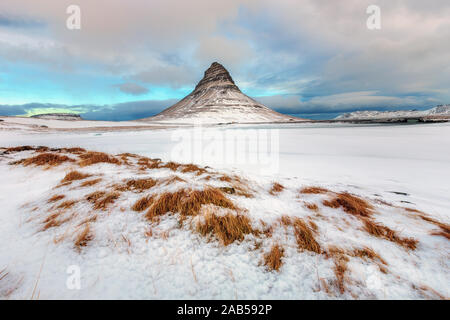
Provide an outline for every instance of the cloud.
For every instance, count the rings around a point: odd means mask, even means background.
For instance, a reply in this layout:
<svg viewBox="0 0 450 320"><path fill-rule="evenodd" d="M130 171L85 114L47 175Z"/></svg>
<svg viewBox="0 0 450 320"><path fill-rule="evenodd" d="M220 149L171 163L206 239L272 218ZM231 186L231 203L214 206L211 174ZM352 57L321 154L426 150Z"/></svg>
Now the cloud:
<svg viewBox="0 0 450 320"><path fill-rule="evenodd" d="M33 19L29 17L25 16L13 16L5 14L0 12L0 27L13 28L40 28L45 26L45 23L36 19Z"/></svg>
<svg viewBox="0 0 450 320"><path fill-rule="evenodd" d="M138 84L134 83L126 82L128 83L123 83L115 86L119 88L119 90L125 93L133 95L139 95L148 93L149 91L148 89Z"/></svg>
<svg viewBox="0 0 450 320"><path fill-rule="evenodd" d="M395 108L410 104L411 107L450 102L450 18L450 3L446 0L434 0L431 5L421 0L379 0L375 3L381 7L381 30L367 30L366 25L366 8L373 0L302 0L298 1L240 0L221 1L199 0L186 1L164 0L145 1L129 0L126 7L120 0L78 0L82 15L82 30L74 31L66 29L66 7L74 2L70 0L51 1L2 0L0 4L0 70L7 75L0 86L3 101L22 101L23 90L33 83L37 92L50 92L39 88L53 82L56 95L63 97L60 102L78 105L88 95L80 93L86 88L78 79L89 78L91 83L103 84L95 87L95 97L109 105L124 101L119 90L128 94L131 101L136 94L146 94L146 98L167 98L156 95L158 88L173 93L194 86L211 62L217 60L225 65L243 91L254 96L275 96L269 102L279 106L279 110L322 109L331 110L366 107ZM53 101L53 94L42 93L40 101ZM123 82L116 95L110 86ZM38 101L33 95L28 101Z"/></svg>

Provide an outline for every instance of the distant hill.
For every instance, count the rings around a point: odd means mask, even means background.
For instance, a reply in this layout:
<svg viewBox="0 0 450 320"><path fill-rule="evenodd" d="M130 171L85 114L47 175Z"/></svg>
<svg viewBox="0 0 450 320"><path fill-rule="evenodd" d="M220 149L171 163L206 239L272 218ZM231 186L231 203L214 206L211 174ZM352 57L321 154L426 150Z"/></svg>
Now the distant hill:
<svg viewBox="0 0 450 320"><path fill-rule="evenodd" d="M408 118L421 117L434 117L432 116L441 117L450 117L450 105L440 105L433 108L424 111L412 110L386 111L357 111L349 113L342 114L335 118L337 120L363 120L370 119L368 120L383 119Z"/></svg>
<svg viewBox="0 0 450 320"><path fill-rule="evenodd" d="M36 118L50 120L62 120L75 121L82 120L81 116L79 114L65 113L49 113L45 114L39 114L31 116L32 118Z"/></svg>

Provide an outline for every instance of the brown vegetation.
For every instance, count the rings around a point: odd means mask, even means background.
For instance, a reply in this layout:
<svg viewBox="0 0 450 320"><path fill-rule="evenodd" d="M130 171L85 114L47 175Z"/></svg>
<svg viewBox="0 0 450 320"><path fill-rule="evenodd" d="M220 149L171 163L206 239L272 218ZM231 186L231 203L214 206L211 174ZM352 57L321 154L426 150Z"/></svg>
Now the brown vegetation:
<svg viewBox="0 0 450 320"><path fill-rule="evenodd" d="M264 264L268 269L270 271L279 271L280 268L282 264L282 259L284 255L284 250L280 245L276 244L272 246L270 251L264 255Z"/></svg>
<svg viewBox="0 0 450 320"><path fill-rule="evenodd" d="M318 206L316 204L307 202L304 202L304 205L309 209L313 211L318 211Z"/></svg>
<svg viewBox="0 0 450 320"><path fill-rule="evenodd" d="M269 192L271 195L275 195L279 193L284 190L284 186L276 182L274 182Z"/></svg>
<svg viewBox="0 0 450 320"><path fill-rule="evenodd" d="M52 153L42 153L33 157L24 159L17 161L16 161L11 164L22 164L25 166L33 165L38 166L57 166L65 162L72 162L76 161L64 155L60 155Z"/></svg>
<svg viewBox="0 0 450 320"><path fill-rule="evenodd" d="M91 151L84 153L79 156L81 160L80 159L79 164L81 167L88 166L98 163L109 163L118 165L120 162L118 159L105 153L101 152L94 152Z"/></svg>
<svg viewBox="0 0 450 320"><path fill-rule="evenodd" d="M321 248L319 244L315 239L314 235L314 231L301 219L297 217L291 218L287 216L280 217L281 224L285 226L292 226L294 229L294 233L299 250L306 250L320 254L322 252Z"/></svg>
<svg viewBox="0 0 450 320"><path fill-rule="evenodd" d="M209 235L214 235L222 244L226 246L236 241L242 241L247 234L256 233L251 226L250 221L246 216L239 214L235 214L229 213L225 215L218 216L211 212L206 212L202 219L197 225L197 231L204 236Z"/></svg>
<svg viewBox="0 0 450 320"><path fill-rule="evenodd" d="M418 240L411 238L403 238L398 235L396 231L391 229L388 227L375 222L367 218L362 220L364 224L364 230L370 234L376 237L384 239L398 244L406 249L415 250L417 246Z"/></svg>
<svg viewBox="0 0 450 320"><path fill-rule="evenodd" d="M331 201L325 200L323 202L324 205L333 208L337 208L341 207L345 212L355 216L364 217L369 217L372 213L373 206L366 201L360 198L350 194L346 192L342 193L337 193Z"/></svg>
<svg viewBox="0 0 450 320"><path fill-rule="evenodd" d="M311 186L313 187L305 187L300 190L300 193L305 194L324 194L330 192L329 190L321 187L317 187Z"/></svg>
<svg viewBox="0 0 450 320"><path fill-rule="evenodd" d="M113 203L120 197L120 193L116 192L110 192L101 197L94 201L94 206L92 207L96 210L105 210L109 205Z"/></svg>
<svg viewBox="0 0 450 320"><path fill-rule="evenodd" d="M57 206L57 209L66 209L70 208L74 206L76 202L75 200L67 200L65 201L64 201Z"/></svg>
<svg viewBox="0 0 450 320"><path fill-rule="evenodd" d="M70 172L66 174L66 175L61 181L61 183L69 183L76 180L81 180L91 176L90 174L85 174L78 171L70 171Z"/></svg>
<svg viewBox="0 0 450 320"><path fill-rule="evenodd" d="M146 214L147 219L152 219L170 212L175 213L179 213L183 216L193 216L198 214L202 205L207 204L211 204L222 207L232 209L236 209L235 205L230 200L224 196L223 192L216 188L209 187L209 188L202 190L183 189L173 193L165 193L160 195L154 202Z"/></svg>
<svg viewBox="0 0 450 320"><path fill-rule="evenodd" d="M141 192L149 189L156 185L157 181L151 178L146 178L144 179L134 179L128 180L126 184L127 188L127 190L133 190L139 192Z"/></svg>
<svg viewBox="0 0 450 320"><path fill-rule="evenodd" d="M98 183L103 180L100 178L96 178L98 179L94 179L82 182L80 185L81 187L85 187L94 185Z"/></svg>
<svg viewBox="0 0 450 320"><path fill-rule="evenodd" d="M153 197L149 196L146 196L136 201L132 207L132 210L140 212L146 210L153 202Z"/></svg>
<svg viewBox="0 0 450 320"><path fill-rule="evenodd" d="M51 197L48 201L48 203L52 203L60 200L66 197L64 196L66 195L55 195Z"/></svg>
<svg viewBox="0 0 450 320"><path fill-rule="evenodd" d="M93 235L91 231L90 227L88 223L86 223L84 228L77 234L74 243L75 247L80 250L83 247L87 246L88 243L93 239Z"/></svg>
<svg viewBox="0 0 450 320"><path fill-rule="evenodd" d="M207 172L207 170L196 165L192 164L185 164L187 165L182 165L182 168L181 172L184 173L192 172L196 172L196 175L200 175L206 172Z"/></svg>

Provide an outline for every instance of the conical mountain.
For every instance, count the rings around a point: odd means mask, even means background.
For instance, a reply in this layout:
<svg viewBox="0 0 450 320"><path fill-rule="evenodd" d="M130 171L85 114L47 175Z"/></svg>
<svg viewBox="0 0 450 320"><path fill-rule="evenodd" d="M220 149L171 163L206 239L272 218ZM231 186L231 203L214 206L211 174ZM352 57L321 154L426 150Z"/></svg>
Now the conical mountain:
<svg viewBox="0 0 450 320"><path fill-rule="evenodd" d="M221 64L214 62L205 72L203 77L190 94L172 106L166 109L154 117L143 119L146 120L182 123L194 123L200 121L204 123L228 123L232 122L241 123L270 122L285 122L299 120L301 119L281 114L276 112L242 93L233 80L230 74Z"/></svg>

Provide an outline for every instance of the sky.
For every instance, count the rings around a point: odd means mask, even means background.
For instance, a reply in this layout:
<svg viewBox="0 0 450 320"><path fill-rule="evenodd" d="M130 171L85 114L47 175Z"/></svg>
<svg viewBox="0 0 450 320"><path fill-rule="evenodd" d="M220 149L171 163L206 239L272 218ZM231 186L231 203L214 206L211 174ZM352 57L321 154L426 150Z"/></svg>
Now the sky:
<svg viewBox="0 0 450 320"><path fill-rule="evenodd" d="M232 0L222 1L200 0L181 1L167 0L57 0L1 0L0 5L0 115L29 115L53 112L80 113L83 118L99 120L131 120L156 114L190 93L212 62L217 61L224 65L243 92L279 112L317 119L331 118L341 113L359 110L425 109L450 102L450 1L446 0L294 0ZM81 11L80 29L67 29L67 20L72 16L66 12L69 5L77 5ZM370 15L366 11L371 4L380 7L380 29L369 29L366 23Z"/></svg>

